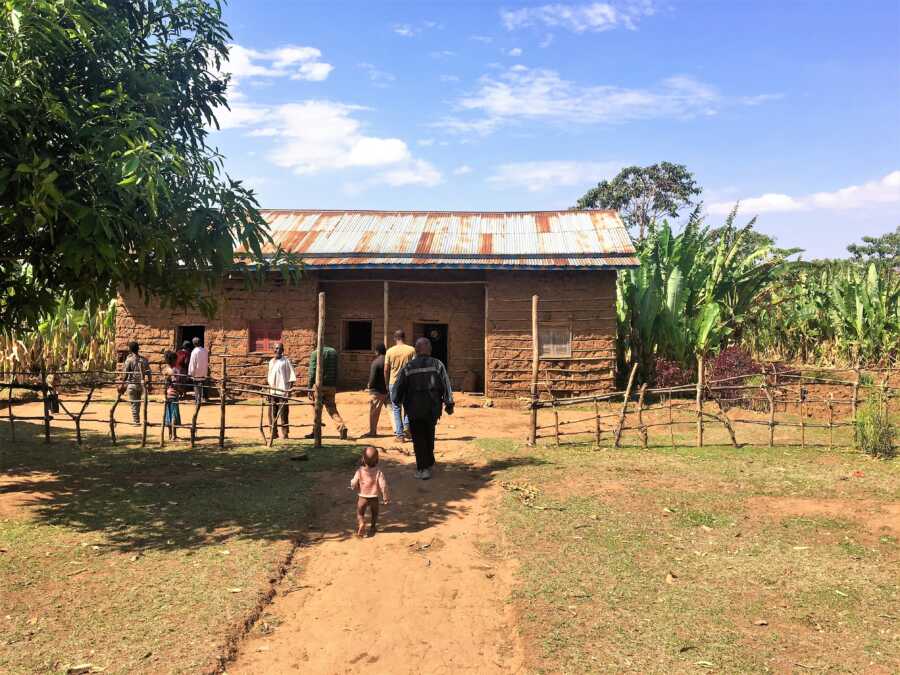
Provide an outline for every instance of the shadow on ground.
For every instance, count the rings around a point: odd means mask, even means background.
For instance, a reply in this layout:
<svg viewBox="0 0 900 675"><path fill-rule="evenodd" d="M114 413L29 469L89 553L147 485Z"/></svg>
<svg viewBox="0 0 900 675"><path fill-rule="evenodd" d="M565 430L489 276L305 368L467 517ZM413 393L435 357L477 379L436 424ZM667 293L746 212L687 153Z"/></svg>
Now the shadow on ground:
<svg viewBox="0 0 900 675"><path fill-rule="evenodd" d="M329 538L351 537L353 493L347 488L363 445L349 444L328 445L316 451L304 440L268 448L255 443L235 444L223 450L212 446L145 448L128 445L112 446L103 434L86 434L83 446L77 446L71 436L60 438L58 430L53 443L45 446L40 425L20 424L16 426L16 442L11 441L7 429L0 430L0 499L17 504L23 517L46 524L104 536L107 545L123 551L192 549L237 537L266 540L296 539L309 529ZM459 514L465 501L491 481L494 473L517 464L541 463L536 458L509 456L479 467L463 462L441 463L439 480L423 483L404 479L397 500L408 508L394 509L395 517L385 519L384 531L420 531ZM316 516L347 501L347 520L331 523ZM409 465L398 466L389 449L383 456L387 473L411 472Z"/></svg>

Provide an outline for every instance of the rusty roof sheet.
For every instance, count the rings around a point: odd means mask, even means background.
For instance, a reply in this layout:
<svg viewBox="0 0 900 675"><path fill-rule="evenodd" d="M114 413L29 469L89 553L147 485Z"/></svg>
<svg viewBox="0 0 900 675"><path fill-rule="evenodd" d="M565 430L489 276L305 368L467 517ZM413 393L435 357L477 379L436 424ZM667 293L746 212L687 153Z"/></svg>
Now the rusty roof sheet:
<svg viewBox="0 0 900 675"><path fill-rule="evenodd" d="M300 255L305 266L337 268L389 267L394 268L498 268L534 269L571 268L616 269L638 265L633 244L618 214L607 210L577 210L542 212L440 212L263 210L262 215L270 225L273 241L285 250Z"/></svg>

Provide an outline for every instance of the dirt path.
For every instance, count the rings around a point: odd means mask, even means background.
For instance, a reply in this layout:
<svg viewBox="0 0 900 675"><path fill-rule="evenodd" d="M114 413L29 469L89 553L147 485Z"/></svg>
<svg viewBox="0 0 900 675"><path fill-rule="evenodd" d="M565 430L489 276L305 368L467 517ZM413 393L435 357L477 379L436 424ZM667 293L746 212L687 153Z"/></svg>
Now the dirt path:
<svg viewBox="0 0 900 675"><path fill-rule="evenodd" d="M391 450L381 456L393 493L393 503L383 510L379 534L362 540L352 537L354 496L347 487L352 468L343 476L330 476L320 482L314 497L321 508L310 543L297 555L263 621L278 627L266 636L257 628L241 647L237 660L226 670L230 674L301 672L312 673L399 673L520 672L522 656L509 599L514 564L483 557L478 546L497 540L491 511L499 489L491 480L491 468L473 459L464 442L442 442L438 437L438 469L432 481L415 481L413 459Z"/></svg>

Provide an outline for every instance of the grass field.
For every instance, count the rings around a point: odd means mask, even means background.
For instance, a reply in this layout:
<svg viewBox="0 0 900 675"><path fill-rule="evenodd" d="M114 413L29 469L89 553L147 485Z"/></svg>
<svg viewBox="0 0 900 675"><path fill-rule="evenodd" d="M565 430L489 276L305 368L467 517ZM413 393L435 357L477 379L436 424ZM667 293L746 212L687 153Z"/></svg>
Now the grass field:
<svg viewBox="0 0 900 675"><path fill-rule="evenodd" d="M900 667L900 577L900 463L876 461L858 453L815 450L709 447L701 449L595 450L587 446L518 448L510 441L480 442L489 458L519 453L535 460L500 473L506 491L499 516L506 545L494 553L520 559L519 584L514 594L531 668L538 672L676 672L708 670L722 672L897 672Z"/></svg>
<svg viewBox="0 0 900 675"><path fill-rule="evenodd" d="M88 663L108 673L161 672L201 672L213 669L242 631L243 624L267 596L308 521L310 493L317 472L353 463L350 446L336 446L309 453L309 461L291 461L298 449L288 445L269 449L247 445L225 449L172 447L162 450L125 445L112 448L105 439L89 438L82 448L60 439L49 446L26 434L31 426L19 424L15 444L0 434L0 580L0 673L64 672L67 666Z"/></svg>

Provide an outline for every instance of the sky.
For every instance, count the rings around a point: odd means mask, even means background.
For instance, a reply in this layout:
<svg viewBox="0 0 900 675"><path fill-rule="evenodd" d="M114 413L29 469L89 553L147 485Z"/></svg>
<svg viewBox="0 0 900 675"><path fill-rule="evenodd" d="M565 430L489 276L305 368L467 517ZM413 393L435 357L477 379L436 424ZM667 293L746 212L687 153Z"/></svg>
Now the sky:
<svg viewBox="0 0 900 675"><path fill-rule="evenodd" d="M806 258L842 256L848 243L894 230L900 223L900 1L661 1L514 3L473 2L309 2L298 0L231 0L224 13L234 40L223 71L231 73L230 110L221 110L212 141L225 156L227 173L253 187L263 208L459 210L550 210L570 208L586 190L628 166L668 161L686 164L701 185L708 223L717 226L740 199L739 223L758 215L757 229L775 237L779 245L802 247Z"/></svg>

